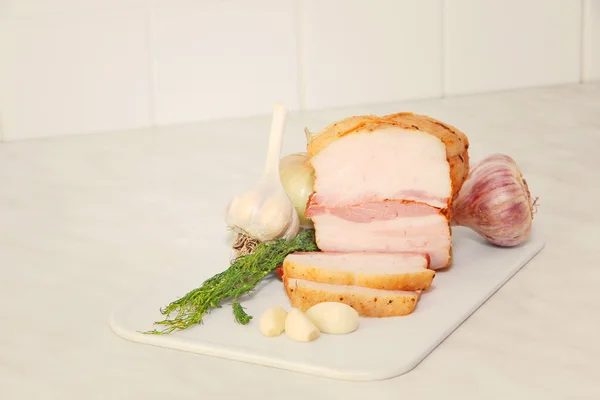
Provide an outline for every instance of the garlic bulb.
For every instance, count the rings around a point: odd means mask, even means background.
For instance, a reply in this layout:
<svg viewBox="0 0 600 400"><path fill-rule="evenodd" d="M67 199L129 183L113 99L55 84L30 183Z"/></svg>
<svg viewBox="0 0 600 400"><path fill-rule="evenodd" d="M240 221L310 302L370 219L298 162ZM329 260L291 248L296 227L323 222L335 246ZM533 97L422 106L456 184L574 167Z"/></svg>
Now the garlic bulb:
<svg viewBox="0 0 600 400"><path fill-rule="evenodd" d="M294 206L300 222L300 227L305 228L312 228L313 224L311 220L304 215L309 197L313 193L314 177L314 170L310 162L310 155L305 152L291 154L283 158L280 163L280 176L283 187Z"/></svg>
<svg viewBox="0 0 600 400"><path fill-rule="evenodd" d="M516 246L526 241L531 233L536 200L532 199L527 183L517 163L509 155L499 154L492 154L479 162L472 168L457 197L453 204L453 216L452 225L468 227L478 233L491 243L501 247L509 247Z"/></svg>
<svg viewBox="0 0 600 400"><path fill-rule="evenodd" d="M233 231L244 237L248 237L260 242L268 242L282 238L290 239L296 236L299 230L299 219L293 204L283 188L279 173L281 146L286 116L286 110L283 105L275 104L271 127L267 157L264 172L257 185L253 188L234 197L230 202L226 211L226 223Z"/></svg>

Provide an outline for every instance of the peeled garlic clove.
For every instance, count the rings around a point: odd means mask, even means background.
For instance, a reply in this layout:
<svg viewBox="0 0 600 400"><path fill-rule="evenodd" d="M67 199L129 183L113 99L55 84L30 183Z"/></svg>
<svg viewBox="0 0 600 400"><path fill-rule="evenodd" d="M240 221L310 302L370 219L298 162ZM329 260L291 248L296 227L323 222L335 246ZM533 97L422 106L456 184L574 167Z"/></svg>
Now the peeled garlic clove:
<svg viewBox="0 0 600 400"><path fill-rule="evenodd" d="M345 303L337 302L323 302L313 306L306 311L306 315L321 332L331 334L345 334L353 332L358 328L359 322L359 315L357 311Z"/></svg>
<svg viewBox="0 0 600 400"><path fill-rule="evenodd" d="M283 332L285 328L285 324L287 313L282 307L278 306L274 306L266 310L261 316L259 320L259 329L261 333L265 336L270 337L278 336Z"/></svg>
<svg viewBox="0 0 600 400"><path fill-rule="evenodd" d="M320 336L320 332L318 329L304 313L298 309L294 308L287 314L285 322L285 334L291 339L298 342L310 342L315 340Z"/></svg>

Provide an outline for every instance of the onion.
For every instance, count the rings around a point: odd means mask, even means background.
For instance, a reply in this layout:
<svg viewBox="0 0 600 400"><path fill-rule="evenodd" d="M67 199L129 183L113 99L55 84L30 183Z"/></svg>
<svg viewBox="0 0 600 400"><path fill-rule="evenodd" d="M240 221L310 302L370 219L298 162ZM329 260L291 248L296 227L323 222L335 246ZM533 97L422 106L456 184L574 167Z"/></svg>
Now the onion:
<svg viewBox="0 0 600 400"><path fill-rule="evenodd" d="M305 152L288 155L280 160L280 178L284 189L295 208L300 222L300 227L305 229L314 227L312 221L304 215L309 197L313 193L314 175L314 170L310 162L310 155Z"/></svg>
<svg viewBox="0 0 600 400"><path fill-rule="evenodd" d="M499 246L508 247L519 245L527 239L531 232L535 201L532 201L528 186L517 163L509 156L502 154L494 154L487 157L475 165L470 172L453 204L453 217L452 224L467 227L475 231L492 243Z"/></svg>

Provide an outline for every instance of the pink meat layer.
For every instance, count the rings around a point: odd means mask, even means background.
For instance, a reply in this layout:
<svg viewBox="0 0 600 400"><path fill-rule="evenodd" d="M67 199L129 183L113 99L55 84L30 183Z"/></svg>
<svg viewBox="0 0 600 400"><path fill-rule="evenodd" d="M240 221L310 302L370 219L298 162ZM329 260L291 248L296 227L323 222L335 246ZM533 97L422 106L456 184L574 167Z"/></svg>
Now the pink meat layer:
<svg viewBox="0 0 600 400"><path fill-rule="evenodd" d="M388 220L403 217L419 217L435 215L439 214L439 210L425 204L395 200L390 200L365 203L353 206L337 207L332 208L319 204L317 196L312 196L308 203L305 215L310 218L314 216L326 213L331 214L350 221L359 222L368 222L374 220Z"/></svg>
<svg viewBox="0 0 600 400"><path fill-rule="evenodd" d="M427 205L415 203L404 203L400 201L386 201L347 207L329 208L316 204L311 201L307 208L307 215L314 221L317 242L320 249L325 252L378 252L427 254L430 258L430 268L437 269L446 267L450 261L451 239L450 226L447 218L435 208Z"/></svg>

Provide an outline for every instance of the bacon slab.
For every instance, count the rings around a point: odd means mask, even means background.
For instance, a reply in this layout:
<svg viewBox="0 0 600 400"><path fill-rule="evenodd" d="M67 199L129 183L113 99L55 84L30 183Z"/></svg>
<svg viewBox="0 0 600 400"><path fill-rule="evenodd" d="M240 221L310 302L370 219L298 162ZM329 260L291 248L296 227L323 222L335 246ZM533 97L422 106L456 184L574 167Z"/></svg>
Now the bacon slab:
<svg viewBox="0 0 600 400"><path fill-rule="evenodd" d="M405 254L420 255L428 259L428 269L437 270L450 266L452 259L451 206L469 173L468 138L458 129L426 116L409 113L400 113L381 117L367 115L348 118L330 125L312 137L307 147L315 173L314 190L308 201L305 214L314 223L317 245L324 254L345 254L349 256L324 257L302 261L289 256L283 267L284 282L293 282L301 292L286 289L293 302L304 306L316 300L303 297L312 294L322 299L352 297L351 303L362 308L366 315L398 315L412 312L413 307L393 310L371 304L368 296L387 296L386 292L377 292L373 290L416 290L416 286L394 287L415 273L402 262L388 258L381 258L381 254L400 255ZM409 298L410 304L418 298L407 294L390 292L389 296L396 296L394 302ZM378 285L363 289L366 278ZM377 272L381 267L387 271L388 277Z"/></svg>

